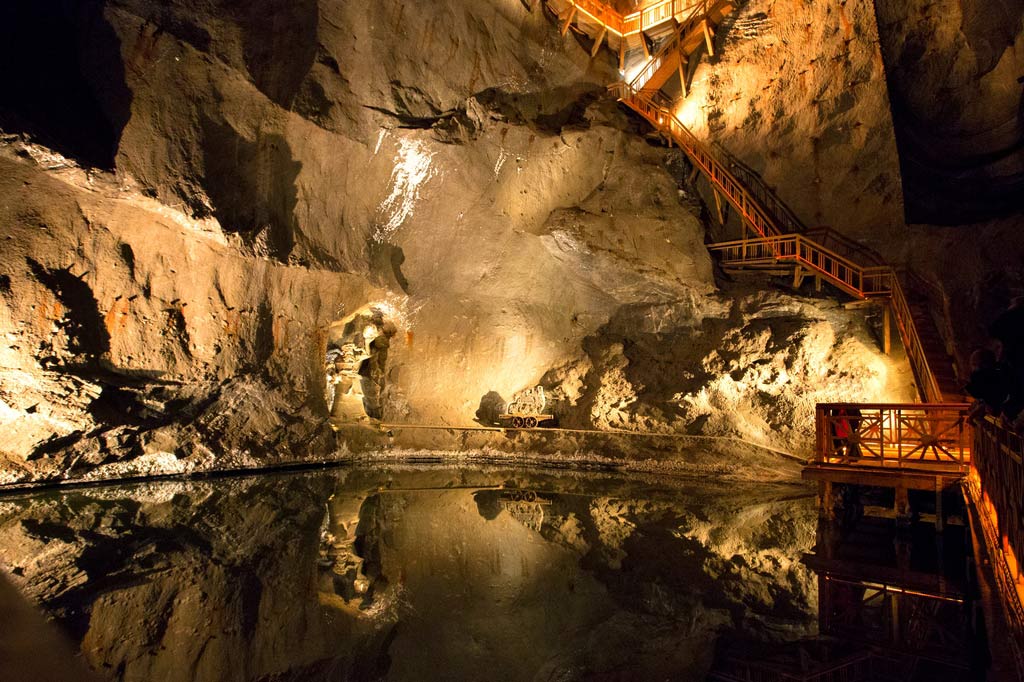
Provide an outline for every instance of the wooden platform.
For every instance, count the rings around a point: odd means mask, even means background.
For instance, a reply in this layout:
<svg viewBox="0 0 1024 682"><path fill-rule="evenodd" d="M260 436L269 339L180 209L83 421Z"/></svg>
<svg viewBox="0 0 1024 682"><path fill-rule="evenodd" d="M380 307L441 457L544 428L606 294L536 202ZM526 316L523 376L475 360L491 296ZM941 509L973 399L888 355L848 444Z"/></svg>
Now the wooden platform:
<svg viewBox="0 0 1024 682"><path fill-rule="evenodd" d="M900 487L913 490L944 490L959 483L966 474L955 466L938 463L929 466L913 467L879 466L870 464L836 463L814 463L806 466L801 473L804 480L823 481L836 484L859 485L896 488Z"/></svg>

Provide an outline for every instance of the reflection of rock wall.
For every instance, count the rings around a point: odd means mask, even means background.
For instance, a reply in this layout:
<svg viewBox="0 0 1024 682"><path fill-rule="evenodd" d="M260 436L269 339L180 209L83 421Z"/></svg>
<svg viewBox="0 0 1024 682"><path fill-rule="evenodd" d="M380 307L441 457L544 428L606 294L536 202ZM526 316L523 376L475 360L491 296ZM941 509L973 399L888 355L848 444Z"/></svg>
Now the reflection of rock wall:
<svg viewBox="0 0 1024 682"><path fill-rule="evenodd" d="M90 666L114 679L144 682L155 680L252 680L283 674L323 675L326 670L355 672L374 664L374 639L381 624L364 623L357 615L330 601L321 604L316 584L319 531L329 490L328 480L290 478L286 482L222 481L215 484L167 484L128 490L65 495L54 500L7 504L0 515L3 538L2 567L29 598L41 604L80 645Z"/></svg>
<svg viewBox="0 0 1024 682"><path fill-rule="evenodd" d="M624 478L606 475L562 475L526 470L384 470L377 468L333 474L111 488L8 501L0 507L0 567L81 646L87 663L111 679L131 681L294 679L423 679L423 670L444 670L446 679L483 679L500 670L504 679L578 679L625 670L642 679L699 678L707 671L718 635L737 628L754 637L791 639L811 628L816 585L798 557L813 543L815 512L812 495L794 501L793 489Z"/></svg>

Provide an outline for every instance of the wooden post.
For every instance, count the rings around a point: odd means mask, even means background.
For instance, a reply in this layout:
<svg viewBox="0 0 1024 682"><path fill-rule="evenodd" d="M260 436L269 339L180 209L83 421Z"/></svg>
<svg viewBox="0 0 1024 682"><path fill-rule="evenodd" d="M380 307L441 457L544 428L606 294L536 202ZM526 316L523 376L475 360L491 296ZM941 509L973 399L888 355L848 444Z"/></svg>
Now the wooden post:
<svg viewBox="0 0 1024 682"><path fill-rule="evenodd" d="M883 306L883 352L887 355L891 355L891 306L886 302Z"/></svg>
<svg viewBox="0 0 1024 682"><path fill-rule="evenodd" d="M815 291L819 293L822 291L822 279L819 274L815 274L814 281L815 279Z"/></svg>
<svg viewBox="0 0 1024 682"><path fill-rule="evenodd" d="M910 525L911 519L911 512L909 503L908 490L905 485L898 485L895 490L895 509L897 524L898 527L906 527Z"/></svg>
<svg viewBox="0 0 1024 682"><path fill-rule="evenodd" d="M684 67L688 67L688 63L685 57L680 52L680 59L678 67L678 74L681 87L681 91L684 97L688 96L688 88L686 74L686 70Z"/></svg>
<svg viewBox="0 0 1024 682"><path fill-rule="evenodd" d="M602 29L597 38L591 50L590 57L594 58L599 50L604 39L607 33L607 26L603 24Z"/></svg>
<svg viewBox="0 0 1024 682"><path fill-rule="evenodd" d="M935 517L936 515L935 526L936 532L940 533L944 531L944 523L942 502L943 490L941 477L936 476L935 481Z"/></svg>
<svg viewBox="0 0 1024 682"><path fill-rule="evenodd" d="M819 481L819 517L830 521L835 519L835 512L833 494L833 485L831 481L825 480Z"/></svg>
<svg viewBox="0 0 1024 682"><path fill-rule="evenodd" d="M641 44L644 55L645 61L650 61L651 57L650 51L646 41L646 35L642 32L638 34Z"/></svg>
<svg viewBox="0 0 1024 682"><path fill-rule="evenodd" d="M716 206L717 217L720 225L724 227L725 223L720 195L717 189L712 188Z"/></svg>
<svg viewBox="0 0 1024 682"><path fill-rule="evenodd" d="M797 265L794 272L793 287L795 289L799 289L802 284L803 278L807 273L798 265Z"/></svg>
<svg viewBox="0 0 1024 682"><path fill-rule="evenodd" d="M575 16L577 8L574 4L569 11L561 27L560 31L560 35L564 37L569 29L572 21Z"/></svg>
<svg viewBox="0 0 1024 682"><path fill-rule="evenodd" d="M714 32L706 18L702 21L702 25L708 54L709 58L714 56L714 51L713 42Z"/></svg>
<svg viewBox="0 0 1024 682"><path fill-rule="evenodd" d="M624 71L626 48L626 40L625 36L620 36L619 49L619 70Z"/></svg>

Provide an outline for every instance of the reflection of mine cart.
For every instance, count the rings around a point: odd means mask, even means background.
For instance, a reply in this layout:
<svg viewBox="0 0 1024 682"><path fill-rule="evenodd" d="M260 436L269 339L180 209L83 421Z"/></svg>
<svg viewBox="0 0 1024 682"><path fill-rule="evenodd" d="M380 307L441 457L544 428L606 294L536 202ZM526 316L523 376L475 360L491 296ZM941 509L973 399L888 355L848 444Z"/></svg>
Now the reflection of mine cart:
<svg viewBox="0 0 1024 682"><path fill-rule="evenodd" d="M517 521L528 528L537 531L541 529L545 514L545 506L551 504L551 500L540 496L536 492L528 490L510 490L501 492L500 501L502 509L508 513Z"/></svg>
<svg viewBox="0 0 1024 682"><path fill-rule="evenodd" d="M545 412L546 400L543 389L540 385L532 389L527 389L516 396L512 401L508 403L506 411L498 416L499 423L503 426L510 426L514 428L534 428L540 426L552 426L555 422L555 416Z"/></svg>

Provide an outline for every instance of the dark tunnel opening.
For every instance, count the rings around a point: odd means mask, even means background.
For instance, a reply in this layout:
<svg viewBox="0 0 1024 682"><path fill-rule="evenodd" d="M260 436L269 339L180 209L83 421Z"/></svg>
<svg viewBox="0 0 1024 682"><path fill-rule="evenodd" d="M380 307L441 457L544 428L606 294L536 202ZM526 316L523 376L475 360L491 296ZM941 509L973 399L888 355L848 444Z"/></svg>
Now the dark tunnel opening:
<svg viewBox="0 0 1024 682"><path fill-rule="evenodd" d="M5 86L0 91L0 128L9 133L27 133L37 141L85 165L107 169L113 168L121 133L129 117L131 94L125 82L119 38L103 16L104 3L96 0L10 0L0 4L0 69L4 74Z"/></svg>

